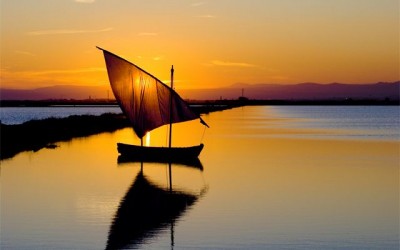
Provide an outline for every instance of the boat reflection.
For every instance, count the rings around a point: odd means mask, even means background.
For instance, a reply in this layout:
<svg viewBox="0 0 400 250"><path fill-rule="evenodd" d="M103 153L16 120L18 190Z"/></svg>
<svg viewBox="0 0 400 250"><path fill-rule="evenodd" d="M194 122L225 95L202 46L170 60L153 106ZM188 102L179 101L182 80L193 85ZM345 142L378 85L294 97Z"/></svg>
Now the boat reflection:
<svg viewBox="0 0 400 250"><path fill-rule="evenodd" d="M169 188L163 188L150 181L143 173L142 167L131 186L121 201L109 231L106 249L132 249L140 247L140 245L155 237L161 232L170 228L171 232L171 249L174 245L174 222L180 218L190 207L194 205L199 198L208 190L205 188L198 194L192 194L185 192L172 190L171 175L170 177L170 184ZM169 167L171 173L171 163Z"/></svg>
<svg viewBox="0 0 400 250"><path fill-rule="evenodd" d="M136 158L128 157L119 154L118 159L118 164L129 163L139 163L143 164L144 163L170 163L171 165L171 162L162 161L162 160L153 159L149 159L145 160ZM203 166L201 162L198 158L192 158L190 159L185 159L177 160L175 159L172 163L175 165L181 165L185 167L189 167L196 168L202 171L203 170Z"/></svg>

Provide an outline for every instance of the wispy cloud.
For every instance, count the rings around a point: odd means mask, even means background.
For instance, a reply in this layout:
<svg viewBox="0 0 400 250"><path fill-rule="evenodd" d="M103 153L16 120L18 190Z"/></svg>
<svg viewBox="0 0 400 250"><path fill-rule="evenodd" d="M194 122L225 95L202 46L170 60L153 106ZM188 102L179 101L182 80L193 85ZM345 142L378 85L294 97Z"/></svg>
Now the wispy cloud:
<svg viewBox="0 0 400 250"><path fill-rule="evenodd" d="M94 67L90 68L83 68L77 69L59 70L55 70L37 71L29 71L24 73L29 73L32 75L45 75L64 74L75 74L92 72L96 72L105 71L105 69L103 68L99 68Z"/></svg>
<svg viewBox="0 0 400 250"><path fill-rule="evenodd" d="M40 35L49 35L68 34L75 34L92 33L96 33L107 32L112 30L114 29L110 27L108 28L101 29L95 30L68 30L64 29L54 30L46 30L32 31L27 33L27 35L37 36Z"/></svg>
<svg viewBox="0 0 400 250"><path fill-rule="evenodd" d="M104 68L96 67L91 67L89 68L70 69L60 70L50 70L30 71L13 71L3 68L1 70L2 74L7 75L12 75L22 77L44 76L57 75L72 75L76 74L89 73L105 71L105 69Z"/></svg>
<svg viewBox="0 0 400 250"><path fill-rule="evenodd" d="M30 56L36 56L36 55L30 52L25 51L21 51L17 50L14 52L21 55Z"/></svg>
<svg viewBox="0 0 400 250"><path fill-rule="evenodd" d="M188 82L184 80L180 80L174 79L174 86L175 88L177 83ZM164 83L164 84L168 84L168 86L171 82L171 80L169 79L165 79L160 81Z"/></svg>
<svg viewBox="0 0 400 250"><path fill-rule="evenodd" d="M149 32L142 32L137 34L139 35L137 36L157 36L158 34L157 33Z"/></svg>
<svg viewBox="0 0 400 250"><path fill-rule="evenodd" d="M204 15L200 15L196 17L203 18L215 18L216 16L208 14Z"/></svg>
<svg viewBox="0 0 400 250"><path fill-rule="evenodd" d="M258 67L257 65L241 62L236 62L224 61L218 60L214 60L210 63L213 65L218 66L235 67L244 67L248 68L253 67Z"/></svg>
<svg viewBox="0 0 400 250"><path fill-rule="evenodd" d="M75 2L82 3L93 3L97 0L74 0Z"/></svg>
<svg viewBox="0 0 400 250"><path fill-rule="evenodd" d="M146 56L138 55L135 57L139 60L147 60L145 61L151 60L156 61L160 61L165 59L165 56L164 55L160 55Z"/></svg>
<svg viewBox="0 0 400 250"><path fill-rule="evenodd" d="M205 2L194 2L196 3L192 3L191 6L196 7L201 6L205 4Z"/></svg>
<svg viewBox="0 0 400 250"><path fill-rule="evenodd" d="M160 56L156 56L152 58L155 62L156 61L164 60L164 55L158 55Z"/></svg>
<svg viewBox="0 0 400 250"><path fill-rule="evenodd" d="M106 70L103 68L92 67L88 68L65 69L53 70L45 70L35 71L31 70L27 71L15 71L11 69L7 68L1 68L0 71L2 86L8 86L6 87L16 88L25 87L29 85L36 86L47 86L50 84L69 84L73 83L75 84L79 84L83 83L88 84L98 83L99 78L97 76L99 72L103 72Z"/></svg>

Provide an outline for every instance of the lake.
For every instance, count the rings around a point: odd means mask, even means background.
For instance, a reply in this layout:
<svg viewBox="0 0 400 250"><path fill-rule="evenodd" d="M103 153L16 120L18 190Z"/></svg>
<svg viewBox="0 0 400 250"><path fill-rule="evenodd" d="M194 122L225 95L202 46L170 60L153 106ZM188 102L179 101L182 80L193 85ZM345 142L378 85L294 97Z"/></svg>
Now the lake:
<svg viewBox="0 0 400 250"><path fill-rule="evenodd" d="M73 115L100 115L106 113L122 113L121 109L117 106L53 106L49 107L0 107L0 121L4 124L10 125L17 124L21 124L27 121L32 120L40 120L52 117L55 118L64 118Z"/></svg>
<svg viewBox="0 0 400 250"><path fill-rule="evenodd" d="M399 210L400 122L398 106L321 107L307 106L256 106L237 108L202 116L211 128L206 130L196 121L178 124L174 128L174 146L205 143L200 159L202 167L185 165L129 162L118 163L117 142L140 143L129 128L59 143L57 149L43 149L35 153L25 152L1 163L1 249L242 249L399 249ZM146 145L167 145L166 127L161 127L146 137ZM167 217L162 214L169 209L174 216ZM171 205L166 207L162 200L171 201Z"/></svg>

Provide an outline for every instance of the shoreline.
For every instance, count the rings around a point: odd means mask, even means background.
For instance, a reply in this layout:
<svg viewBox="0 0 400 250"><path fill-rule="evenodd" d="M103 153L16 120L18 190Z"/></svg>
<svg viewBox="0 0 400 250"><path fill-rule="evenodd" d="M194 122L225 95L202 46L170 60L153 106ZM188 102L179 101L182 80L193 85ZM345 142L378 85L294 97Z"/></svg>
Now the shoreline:
<svg viewBox="0 0 400 250"><path fill-rule="evenodd" d="M45 148L56 148L55 143L62 141L68 141L75 138L84 137L106 132L113 132L119 129L125 128L131 126L127 119L123 114L115 114L107 113L99 116L91 115L74 115L64 118L49 118L41 120L33 120L20 124L8 125L0 123L1 138L0 151L0 160L10 159L19 153L26 151L31 151L35 152ZM238 106L232 105L212 105L208 106L193 107L193 110L199 114L206 114L211 112L215 112L233 108Z"/></svg>
<svg viewBox="0 0 400 250"><path fill-rule="evenodd" d="M366 105L400 105L400 100L393 99L319 99L309 100L307 99L303 100L299 99L287 100L265 100L249 99L245 97L240 97L237 99L207 100L185 100L189 105L193 107L205 106L205 111L213 109L213 106L228 105L228 106L259 105L303 105L307 106L312 105L317 105L319 106L324 105L328 106L333 105L343 106ZM69 100L60 99L60 100L55 99L53 100L0 100L0 107L75 107L77 106L82 107L105 106L119 106L115 100L107 99L98 99L76 100L71 99Z"/></svg>
<svg viewBox="0 0 400 250"><path fill-rule="evenodd" d="M105 132L113 132L119 129L130 127L129 122L123 114L104 114L99 116L93 115L75 115L64 118L49 118L41 120L33 120L20 124L8 125L0 123L1 138L0 151L0 161L11 158L21 152L28 151L36 152L44 148L53 148L57 147L54 143L70 140L76 138L89 136ZM242 100L228 100L204 102L190 102L192 109L199 114L207 114L211 112L215 112L243 106L268 105L265 101L257 102L250 100L240 99ZM307 103L296 101L287 101L283 102L275 102L275 105L307 105ZM398 106L398 104L391 104L391 102L385 102L383 103L375 103L374 107L380 105L385 106ZM321 105L350 105L344 103L339 104L336 102L329 102ZM92 104L85 103L86 107L94 107L100 105L96 100L96 104ZM60 107L58 106L39 106L31 105L30 107ZM107 106L116 105L116 102L108 102ZM74 106L70 104L67 106L72 108L81 107L81 105ZM43 101L39 102L32 102L35 104L43 104ZM363 105L358 102L351 105ZM54 105L54 102L44 102L46 103ZM269 100L269 106L274 106ZM28 106L18 106L22 108ZM27 102L18 102L22 104Z"/></svg>

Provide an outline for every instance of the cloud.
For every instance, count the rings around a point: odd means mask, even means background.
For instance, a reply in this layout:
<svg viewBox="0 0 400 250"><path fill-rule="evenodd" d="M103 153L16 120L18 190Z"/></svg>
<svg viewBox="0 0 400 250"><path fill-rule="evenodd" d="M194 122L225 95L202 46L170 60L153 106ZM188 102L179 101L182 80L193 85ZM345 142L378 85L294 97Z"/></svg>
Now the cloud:
<svg viewBox="0 0 400 250"><path fill-rule="evenodd" d="M146 56L138 55L135 57L139 60L143 60L142 59L147 61L150 60L156 61L160 61L165 59L165 55L158 55Z"/></svg>
<svg viewBox="0 0 400 250"><path fill-rule="evenodd" d="M156 56L152 58L155 62L156 61L164 60L164 55L158 55L160 56Z"/></svg>
<svg viewBox="0 0 400 250"><path fill-rule="evenodd" d="M80 3L93 3L96 1L94 0L74 0L75 2Z"/></svg>
<svg viewBox="0 0 400 250"><path fill-rule="evenodd" d="M175 88L177 83L184 83L188 81L184 80L178 80L174 79L174 90ZM170 79L165 79L160 81L165 84L170 85L171 81Z"/></svg>
<svg viewBox="0 0 400 250"><path fill-rule="evenodd" d="M110 27L108 28L101 29L95 30L66 30L62 29L58 30L46 30L32 31L27 33L27 35L37 36L40 35L49 35L68 34L77 34L92 33L96 33L107 32L112 30L114 29Z"/></svg>
<svg viewBox="0 0 400 250"><path fill-rule="evenodd" d="M196 17L203 18L216 18L214 17L216 16L212 15L206 14L208 15L200 15Z"/></svg>
<svg viewBox="0 0 400 250"><path fill-rule="evenodd" d="M143 33L138 33L138 36L157 36L158 34L157 33L147 32L141 32Z"/></svg>
<svg viewBox="0 0 400 250"><path fill-rule="evenodd" d="M5 77L6 78L8 77L21 78L40 77L52 76L57 75L72 75L86 73L98 72L105 71L105 69L103 68L92 67L90 68L71 69L61 70L52 70L30 71L12 71L8 69L4 68L0 69L1 75Z"/></svg>
<svg viewBox="0 0 400 250"><path fill-rule="evenodd" d="M90 68L73 69L65 70L56 70L38 71L29 71L24 73L28 73L32 75L45 75L64 74L75 74L92 72L96 72L105 71L105 69L103 68L99 68L94 67Z"/></svg>
<svg viewBox="0 0 400 250"><path fill-rule="evenodd" d="M79 84L83 83L88 84L98 83L99 79L97 76L99 74L96 72L104 72L106 68L100 68L92 67L90 68L84 68L70 69L60 70L20 71L13 71L9 69L5 68L0 68L1 82L3 87L18 88L25 87L29 85L36 86L47 86L51 83L56 84L62 83L67 84L75 83L73 84Z"/></svg>
<svg viewBox="0 0 400 250"><path fill-rule="evenodd" d="M247 63L239 62L233 62L217 60L214 60L210 63L213 65L218 66L235 67L244 67L248 68L253 67L259 67L256 65Z"/></svg>
<svg viewBox="0 0 400 250"><path fill-rule="evenodd" d="M201 6L205 4L205 2L195 2L197 3L192 3L191 6L196 7Z"/></svg>
<svg viewBox="0 0 400 250"><path fill-rule="evenodd" d="M14 52L21 55L30 56L36 56L36 55L30 52L25 51L21 51L17 50Z"/></svg>

